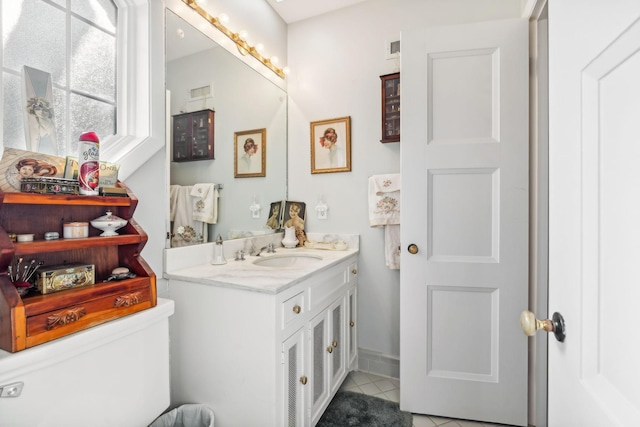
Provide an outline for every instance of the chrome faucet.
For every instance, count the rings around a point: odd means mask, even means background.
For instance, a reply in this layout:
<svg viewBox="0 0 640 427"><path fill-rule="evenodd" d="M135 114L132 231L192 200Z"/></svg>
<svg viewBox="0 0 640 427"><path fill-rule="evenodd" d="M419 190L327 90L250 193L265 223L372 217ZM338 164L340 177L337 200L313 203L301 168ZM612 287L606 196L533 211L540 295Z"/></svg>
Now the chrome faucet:
<svg viewBox="0 0 640 427"><path fill-rule="evenodd" d="M268 245L261 248L255 256L260 256L260 254L266 250L268 254L269 253L274 253L276 252L273 243L269 243Z"/></svg>

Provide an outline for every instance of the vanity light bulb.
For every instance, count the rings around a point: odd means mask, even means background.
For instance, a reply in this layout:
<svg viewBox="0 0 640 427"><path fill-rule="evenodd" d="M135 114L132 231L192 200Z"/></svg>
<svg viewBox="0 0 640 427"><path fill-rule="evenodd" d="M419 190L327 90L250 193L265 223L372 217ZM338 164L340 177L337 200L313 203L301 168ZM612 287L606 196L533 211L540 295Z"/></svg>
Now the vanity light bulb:
<svg viewBox="0 0 640 427"><path fill-rule="evenodd" d="M283 72L286 76L287 75L290 73L290 68L286 66L283 68Z"/></svg>
<svg viewBox="0 0 640 427"><path fill-rule="evenodd" d="M241 30L239 33L239 35L240 39L245 40L245 42L248 37L248 32L245 30Z"/></svg>
<svg viewBox="0 0 640 427"><path fill-rule="evenodd" d="M263 53L264 52L264 48L265 48L263 44L262 43L258 43L255 47L255 48L259 53Z"/></svg>
<svg viewBox="0 0 640 427"><path fill-rule="evenodd" d="M279 58L276 56L272 56L270 59L271 63L275 65L277 65L279 61Z"/></svg>
<svg viewBox="0 0 640 427"><path fill-rule="evenodd" d="M226 25L227 24L228 24L230 19L228 15L226 13L222 13L218 18L221 23Z"/></svg>

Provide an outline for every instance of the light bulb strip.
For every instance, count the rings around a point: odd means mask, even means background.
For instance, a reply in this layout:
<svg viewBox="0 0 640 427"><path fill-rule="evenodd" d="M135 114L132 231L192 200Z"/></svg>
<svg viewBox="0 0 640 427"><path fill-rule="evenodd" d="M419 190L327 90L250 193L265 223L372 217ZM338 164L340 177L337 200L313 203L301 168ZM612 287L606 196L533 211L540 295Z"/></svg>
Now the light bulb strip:
<svg viewBox="0 0 640 427"><path fill-rule="evenodd" d="M181 0L190 7L217 29L224 34L236 44L239 51L243 54L249 54L255 58L283 79L285 78L285 74L283 70L272 63L270 59L263 56L259 53L255 47L249 45L246 41L241 38L239 34L231 31L222 24L218 18L211 16L208 12L198 5L197 0Z"/></svg>

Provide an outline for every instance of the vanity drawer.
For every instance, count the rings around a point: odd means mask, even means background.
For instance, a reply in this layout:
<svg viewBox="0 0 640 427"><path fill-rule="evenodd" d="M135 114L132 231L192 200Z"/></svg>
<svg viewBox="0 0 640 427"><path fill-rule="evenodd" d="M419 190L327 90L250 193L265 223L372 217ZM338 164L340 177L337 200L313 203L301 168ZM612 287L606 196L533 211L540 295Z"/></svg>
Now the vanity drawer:
<svg viewBox="0 0 640 427"><path fill-rule="evenodd" d="M335 294L341 290L342 286L346 284L348 279L348 274L346 264L331 270L321 277L323 278L309 287L309 306L311 311L313 311L324 306L327 301L331 300Z"/></svg>
<svg viewBox="0 0 640 427"><path fill-rule="evenodd" d="M288 299L282 303L282 315L283 323L282 327L283 329L287 326L293 321L297 319L302 318L306 312L305 303L305 291L299 293Z"/></svg>

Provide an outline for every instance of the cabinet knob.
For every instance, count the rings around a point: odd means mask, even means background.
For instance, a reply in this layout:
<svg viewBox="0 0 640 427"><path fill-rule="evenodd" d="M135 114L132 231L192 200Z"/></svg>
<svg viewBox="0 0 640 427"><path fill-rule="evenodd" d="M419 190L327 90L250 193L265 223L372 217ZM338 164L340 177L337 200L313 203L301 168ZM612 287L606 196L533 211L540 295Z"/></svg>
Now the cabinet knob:
<svg viewBox="0 0 640 427"><path fill-rule="evenodd" d="M332 345L334 348L338 346L338 342L334 340L332 343Z"/></svg>
<svg viewBox="0 0 640 427"><path fill-rule="evenodd" d="M353 327L355 326L355 322L353 321L354 320L350 321L349 325L351 326L349 327Z"/></svg>
<svg viewBox="0 0 640 427"><path fill-rule="evenodd" d="M301 376L303 377L300 377L299 381L304 385L306 385L308 380L306 376Z"/></svg>
<svg viewBox="0 0 640 427"><path fill-rule="evenodd" d="M295 305L293 308L293 312L297 314L299 314L301 311L301 307L299 305Z"/></svg>
<svg viewBox="0 0 640 427"><path fill-rule="evenodd" d="M351 271L353 275L357 275L358 271L355 267L354 269L351 270L353 271Z"/></svg>
<svg viewBox="0 0 640 427"><path fill-rule="evenodd" d="M327 347L327 349L328 353L332 353L333 351L333 346L331 346Z"/></svg>

